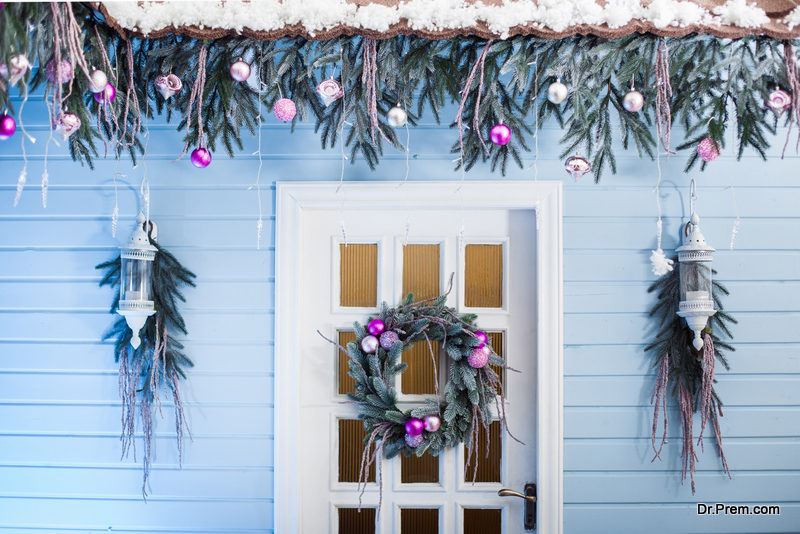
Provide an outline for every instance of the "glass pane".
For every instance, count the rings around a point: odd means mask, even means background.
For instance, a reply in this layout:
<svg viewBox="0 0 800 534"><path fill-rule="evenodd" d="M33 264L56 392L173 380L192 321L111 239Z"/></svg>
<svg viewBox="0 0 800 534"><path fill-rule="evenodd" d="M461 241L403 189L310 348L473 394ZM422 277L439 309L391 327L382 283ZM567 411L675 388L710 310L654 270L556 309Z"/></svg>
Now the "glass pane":
<svg viewBox="0 0 800 534"><path fill-rule="evenodd" d="M401 482L405 484L410 483L437 483L439 480L439 457L429 454L425 454L421 457L411 456L401 456Z"/></svg>
<svg viewBox="0 0 800 534"><path fill-rule="evenodd" d="M505 359L504 352L504 332L487 332L490 344L495 353L501 358ZM503 368L496 365L489 365L499 376L501 384L505 386L505 371Z"/></svg>
<svg viewBox="0 0 800 534"><path fill-rule="evenodd" d="M355 380L348 374L350 358L337 347L335 349L338 355L338 393L344 395L353 391ZM347 343L356 341L356 334L352 331L338 331L338 342L342 347L347 348Z"/></svg>
<svg viewBox="0 0 800 534"><path fill-rule="evenodd" d="M502 307L503 265L503 245L473 244L465 246L465 305L469 307L476 307L497 308Z"/></svg>
<svg viewBox="0 0 800 534"><path fill-rule="evenodd" d="M338 462L339 482L359 482L359 478L362 456L365 446L363 441L366 435L363 425L364 423L360 420L339 419L339 449ZM370 467L367 482L375 482L375 464L373 463ZM374 450L374 444L370 453L371 455Z"/></svg>
<svg viewBox="0 0 800 534"><path fill-rule="evenodd" d="M377 258L378 248L377 244L350 244L346 246L340 243L340 305L344 307L375 307L377 303Z"/></svg>
<svg viewBox="0 0 800 534"><path fill-rule="evenodd" d="M401 374L401 391L405 394L433 394L435 390L435 381L434 360L435 360L437 373L439 368L439 342L428 343L425 339L413 345L410 349L404 350L402 354L402 361L408 364L408 368Z"/></svg>
<svg viewBox="0 0 800 534"><path fill-rule="evenodd" d="M363 507L359 510L358 508L338 508L339 522L339 526L338 530L339 534L375 534L375 522L376 510L373 508L367 508Z"/></svg>
<svg viewBox="0 0 800 534"><path fill-rule="evenodd" d="M485 430L481 427L478 434L478 441L477 448L473 453L472 458L466 467L464 476L466 482L501 482L501 453L502 449L501 438L500 425L499 421L494 421L489 426L489 433L490 437L487 457L487 443ZM468 452L465 447L465 465L468 456ZM477 472L475 469L475 463L477 460Z"/></svg>
<svg viewBox="0 0 800 534"><path fill-rule="evenodd" d="M478 509L464 508L464 534L501 534L501 509Z"/></svg>
<svg viewBox="0 0 800 534"><path fill-rule="evenodd" d="M438 519L439 509L427 509L401 508L401 534L438 534L439 530L438 527L439 523Z"/></svg>
<svg viewBox="0 0 800 534"><path fill-rule="evenodd" d="M435 297L440 294L440 246L436 244L429 245L414 244L403 246L403 296L413 292L417 301Z"/></svg>

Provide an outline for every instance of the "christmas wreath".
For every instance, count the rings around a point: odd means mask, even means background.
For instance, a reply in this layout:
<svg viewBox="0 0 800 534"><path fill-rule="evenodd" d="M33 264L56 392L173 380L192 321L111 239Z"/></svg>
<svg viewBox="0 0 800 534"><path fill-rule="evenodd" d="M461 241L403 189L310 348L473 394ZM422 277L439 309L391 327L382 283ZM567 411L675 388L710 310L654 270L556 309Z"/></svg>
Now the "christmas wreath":
<svg viewBox="0 0 800 534"><path fill-rule="evenodd" d="M496 415L505 428L504 395L499 375L492 367L507 368L503 360L493 351L487 335L476 327L476 314L459 314L455 309L445 305L447 294L416 302L411 293L395 308L383 303L378 317L371 317L365 326L358 322L353 323L357 340L339 348L349 356L349 374L355 381L354 390L347 395L356 406L367 433L362 457L361 476L363 483L372 463L384 456L388 459L400 454L421 456L427 452L438 456L445 448L465 444L468 450L465 471L477 452L478 434L482 427L485 431ZM405 410L398 408L395 379L409 367L401 359L401 353L416 343L426 343L434 365L434 376L437 372L434 343L440 343L447 356L447 377L443 396L439 396L438 379L434 380L436 391L435 398L426 399L421 406ZM473 481L477 470L477 462L474 462ZM496 408L496 414L492 414L492 402Z"/></svg>

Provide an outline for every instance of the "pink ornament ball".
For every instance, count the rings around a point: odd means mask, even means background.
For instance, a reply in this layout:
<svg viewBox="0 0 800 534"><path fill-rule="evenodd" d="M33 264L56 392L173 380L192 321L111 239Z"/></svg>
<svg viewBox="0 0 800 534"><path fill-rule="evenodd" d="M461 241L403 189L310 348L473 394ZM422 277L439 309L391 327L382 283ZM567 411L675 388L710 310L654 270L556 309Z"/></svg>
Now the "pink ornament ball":
<svg viewBox="0 0 800 534"><path fill-rule="evenodd" d="M488 362L491 352L488 346L484 345L483 346L475 348L467 359L468 364L472 367L477 369L485 367Z"/></svg>
<svg viewBox="0 0 800 534"><path fill-rule="evenodd" d="M54 83L58 80L61 84L69 82L73 76L73 68L69 61L63 60L59 63L60 67L57 69L53 59L46 65L46 73L48 80Z"/></svg>
<svg viewBox="0 0 800 534"><path fill-rule="evenodd" d="M424 423L421 419L415 418L411 418L406 421L405 426L405 430L407 435L412 436L416 436L421 435L424 429Z"/></svg>
<svg viewBox="0 0 800 534"><path fill-rule="evenodd" d="M364 352L368 354L371 354L376 352L379 346L379 342L378 338L372 335L368 335L363 338L361 342L361 347Z"/></svg>
<svg viewBox="0 0 800 534"><path fill-rule="evenodd" d="M114 100L116 92L115 87L111 83L107 83L105 87L102 91L93 93L93 96L96 102L104 104L112 102Z"/></svg>
<svg viewBox="0 0 800 534"><path fill-rule="evenodd" d="M424 417L424 427L425 431L432 433L438 431L441 425L441 420L438 416L434 415L429 415Z"/></svg>
<svg viewBox="0 0 800 534"><path fill-rule="evenodd" d="M296 108L295 104L291 99L285 98L281 98L274 104L273 111L274 116L284 122L290 121L296 116Z"/></svg>
<svg viewBox="0 0 800 534"><path fill-rule="evenodd" d="M406 434L404 439L407 445L411 448L415 448L422 444L424 438L422 434L417 435L413 436Z"/></svg>
<svg viewBox="0 0 800 534"><path fill-rule="evenodd" d="M367 329L370 334L374 336L378 336L385 331L385 324L382 320L378 319L374 319L368 323L368 327Z"/></svg>
<svg viewBox="0 0 800 534"><path fill-rule="evenodd" d="M380 344L383 349L387 351L391 349L393 345L399 341L399 337L398 334L392 331L385 331L380 336Z"/></svg>
<svg viewBox="0 0 800 534"><path fill-rule="evenodd" d="M229 71L232 78L233 79L238 82L244 82L249 78L251 73L251 69L250 65L240 59L238 61L234 62L231 66Z"/></svg>
<svg viewBox="0 0 800 534"><path fill-rule="evenodd" d="M15 119L11 116L7 114L2 114L0 117L0 140L6 140L12 137L16 130L16 124Z"/></svg>
<svg viewBox="0 0 800 534"><path fill-rule="evenodd" d="M770 93L766 105L771 109L779 114L791 106L791 96L785 91L776 88L773 92Z"/></svg>
<svg viewBox="0 0 800 534"><path fill-rule="evenodd" d="M480 341L480 345L477 346L478 348L483 347L486 343L488 339L487 335L482 331L475 331L474 334L476 338Z"/></svg>
<svg viewBox="0 0 800 534"><path fill-rule="evenodd" d="M501 124L494 125L490 131L490 139L493 144L502 146L507 144L510 140L511 136L511 131L509 127L501 123Z"/></svg>
<svg viewBox="0 0 800 534"><path fill-rule="evenodd" d="M643 108L644 104L644 100L643 96L640 92L635 90L632 90L626 94L623 99L623 108L627 111L631 113L635 113L639 111Z"/></svg>
<svg viewBox="0 0 800 534"><path fill-rule="evenodd" d="M706 162L710 162L716 159L719 155L719 143L708 137L702 140L698 145L697 150L698 156Z"/></svg>
<svg viewBox="0 0 800 534"><path fill-rule="evenodd" d="M202 147L198 147L198 148L191 152L191 161L194 166L198 168L205 168L209 166L212 160L212 155L207 149Z"/></svg>

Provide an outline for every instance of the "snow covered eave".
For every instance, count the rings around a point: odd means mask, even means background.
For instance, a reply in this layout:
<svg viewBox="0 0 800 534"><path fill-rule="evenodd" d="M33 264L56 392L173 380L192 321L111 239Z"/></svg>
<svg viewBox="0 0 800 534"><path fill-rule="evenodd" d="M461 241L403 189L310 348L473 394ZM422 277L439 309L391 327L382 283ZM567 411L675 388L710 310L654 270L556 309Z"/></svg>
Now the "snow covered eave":
<svg viewBox="0 0 800 534"><path fill-rule="evenodd" d="M800 0L406 0L271 0L137 1L124 0L94 4L120 33L154 39L173 32L201 39L214 39L226 36L240 36L260 40L274 40L289 37L323 40L343 35L358 35L380 39L402 34L432 39L444 39L462 35L473 35L485 38L505 38L516 35L528 35L546 38L561 38L578 34L614 38L634 33L648 33L666 37L703 33L725 38L739 38L749 35L763 35L783 39L800 38Z"/></svg>

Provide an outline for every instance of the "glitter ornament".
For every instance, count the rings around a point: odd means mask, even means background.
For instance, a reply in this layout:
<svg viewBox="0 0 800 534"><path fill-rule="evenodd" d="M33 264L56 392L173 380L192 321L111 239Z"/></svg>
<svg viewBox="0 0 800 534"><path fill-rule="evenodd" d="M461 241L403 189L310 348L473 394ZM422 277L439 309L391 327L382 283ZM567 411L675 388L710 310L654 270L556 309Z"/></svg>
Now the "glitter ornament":
<svg viewBox="0 0 800 534"><path fill-rule="evenodd" d="M406 434L404 438L407 445L411 448L415 448L422 444L424 440L423 435L419 434L420 435L413 436Z"/></svg>
<svg viewBox="0 0 800 534"><path fill-rule="evenodd" d="M480 331L475 331L474 334L476 338L480 341L480 345L478 345L478 348L483 347L486 343L488 339L487 335L484 332Z"/></svg>
<svg viewBox="0 0 800 534"><path fill-rule="evenodd" d="M343 97L344 95L342 84L332 78L329 78L319 83L316 88L316 92L320 95L326 107L335 101Z"/></svg>
<svg viewBox="0 0 800 534"><path fill-rule="evenodd" d="M698 145L697 150L698 156L706 162L710 162L716 159L719 155L719 145L712 139L706 136Z"/></svg>
<svg viewBox="0 0 800 534"><path fill-rule="evenodd" d="M361 342L361 347L364 352L368 354L375 353L379 346L379 342L378 338L372 335L368 335L363 338Z"/></svg>
<svg viewBox="0 0 800 534"><path fill-rule="evenodd" d="M235 81L239 82L243 82L247 80L250 76L251 72L251 68L249 64L240 59L231 65L230 70L229 68L230 75Z"/></svg>
<svg viewBox="0 0 800 534"><path fill-rule="evenodd" d="M591 166L590 162L578 154L569 158L565 162L565 171L572 176L576 182L585 174L591 171Z"/></svg>
<svg viewBox="0 0 800 534"><path fill-rule="evenodd" d="M290 121L296 116L296 107L294 102L288 98L282 98L275 102L273 109L273 113L275 117L284 122Z"/></svg>
<svg viewBox="0 0 800 534"><path fill-rule="evenodd" d="M379 339L380 345L384 350L389 351L395 343L399 341L399 335L392 331L386 331L381 334Z"/></svg>
<svg viewBox="0 0 800 534"><path fill-rule="evenodd" d="M22 79L30 68L30 64L26 56L19 54L9 58L10 69L6 64L0 64L0 76L7 79L10 86L15 86L20 79Z"/></svg>
<svg viewBox="0 0 800 534"><path fill-rule="evenodd" d="M109 103L113 101L115 97L116 92L115 88L111 83L107 83L105 87L102 91L94 93L93 96L96 102L103 104Z"/></svg>
<svg viewBox="0 0 800 534"><path fill-rule="evenodd" d="M568 94L568 90L566 86L557 78L557 81L551 84L548 88L548 99L551 103L556 104L560 104L567 98Z"/></svg>
<svg viewBox="0 0 800 534"><path fill-rule="evenodd" d="M57 117L55 125L55 131L61 136L62 140L66 140L81 127L81 120L75 113L63 112Z"/></svg>
<svg viewBox="0 0 800 534"><path fill-rule="evenodd" d="M481 368L485 367L488 362L491 352L488 346L484 345L483 346L475 348L467 359L467 363L474 368Z"/></svg>
<svg viewBox="0 0 800 534"><path fill-rule="evenodd" d="M490 141L496 145L506 145L510 141L511 135L511 131L509 127L501 123L492 127L490 131Z"/></svg>
<svg viewBox="0 0 800 534"><path fill-rule="evenodd" d="M73 74L73 68L69 61L65 60L61 60L59 69L56 67L55 63L52 59L46 66L46 74L49 81L55 83L58 77L61 84L69 82L72 78Z"/></svg>
<svg viewBox="0 0 800 534"><path fill-rule="evenodd" d="M5 113L0 116L0 140L6 140L12 137L16 130L16 124L15 119L11 116Z"/></svg>
<svg viewBox="0 0 800 534"><path fill-rule="evenodd" d="M394 128L405 126L407 122L407 114L405 110L398 105L390 109L387 115L387 120L390 125Z"/></svg>
<svg viewBox="0 0 800 534"><path fill-rule="evenodd" d="M623 101L623 108L627 111L633 113L637 112L641 110L644 104L644 100L643 96L638 90L633 89L624 96Z"/></svg>
<svg viewBox="0 0 800 534"><path fill-rule="evenodd" d="M438 431L441 425L441 421L439 417L435 415L429 415L424 417L424 427L425 431L432 433Z"/></svg>
<svg viewBox="0 0 800 534"><path fill-rule="evenodd" d="M163 74L156 77L154 81L154 88L160 93L164 99L168 99L182 90L182 81L175 75L170 73L166 75Z"/></svg>
<svg viewBox="0 0 800 534"><path fill-rule="evenodd" d="M406 421L405 426L405 430L407 435L412 436L417 436L423 433L424 427L424 423L421 419L415 418L411 418Z"/></svg>
<svg viewBox="0 0 800 534"><path fill-rule="evenodd" d="M191 161L194 166L198 168L205 168L209 166L212 160L212 155L207 149L202 147L199 147L191 152Z"/></svg>
<svg viewBox="0 0 800 534"><path fill-rule="evenodd" d="M786 92L777 88L771 92L765 104L769 108L779 114L790 107L792 100L790 95Z"/></svg>
<svg viewBox="0 0 800 534"><path fill-rule="evenodd" d="M90 76L90 91L96 94L104 91L108 84L108 79L106 75L103 71L99 70L93 70Z"/></svg>
<svg viewBox="0 0 800 534"><path fill-rule="evenodd" d="M378 319L374 319L368 323L367 329L370 334L374 336L378 336L385 331L385 324L382 320Z"/></svg>

